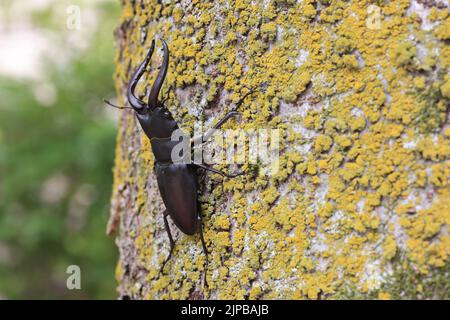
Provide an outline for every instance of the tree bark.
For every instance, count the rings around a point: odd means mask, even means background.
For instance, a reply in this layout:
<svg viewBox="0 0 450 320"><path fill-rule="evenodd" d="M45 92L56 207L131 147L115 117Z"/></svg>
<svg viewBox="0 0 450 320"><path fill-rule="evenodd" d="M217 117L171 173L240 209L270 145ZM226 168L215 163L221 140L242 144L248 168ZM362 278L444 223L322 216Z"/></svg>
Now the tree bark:
<svg viewBox="0 0 450 320"><path fill-rule="evenodd" d="M199 199L209 257L208 288L202 282L205 261L199 235L188 236L180 232L170 220L170 227L176 241L175 253L161 274L160 268L170 248L163 220L164 209L153 170L154 160L147 137L143 133L132 110L123 110L119 122L111 215L107 233L115 233L120 255L116 271L119 296L137 299L261 299L382 298L448 298L448 281L450 240L447 229L450 218L450 128L448 115L450 94L449 61L450 19L445 1L351 1L307 0L251 1L247 0L183 1L140 1L122 0L122 17L116 32L117 53L115 81L120 106L128 106L126 88L133 72L144 58L152 39L165 39L170 48L170 66L160 97L169 97L166 104L182 128L191 134L195 123L204 122L207 128L220 118L251 88L257 91L240 106L241 117L227 122L227 129L280 129L280 170L275 174L265 173L263 164L243 165L244 175L231 180L208 172L199 178ZM154 80L162 59L159 40L151 64L138 90L144 98ZM235 167L220 165L224 171L234 171Z"/></svg>

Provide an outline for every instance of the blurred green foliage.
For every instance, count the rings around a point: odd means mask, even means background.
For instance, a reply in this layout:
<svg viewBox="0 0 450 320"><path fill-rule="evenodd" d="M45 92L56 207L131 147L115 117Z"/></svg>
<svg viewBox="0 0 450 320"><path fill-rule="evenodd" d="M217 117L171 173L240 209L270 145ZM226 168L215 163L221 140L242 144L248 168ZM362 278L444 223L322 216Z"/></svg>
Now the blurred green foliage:
<svg viewBox="0 0 450 320"><path fill-rule="evenodd" d="M47 85L30 80L20 80L9 77L0 77L0 298L30 298L35 299L58 298L62 299L85 298L116 298L114 272L117 250L112 237L106 236L105 231L109 210L116 131L115 122L109 115L118 111L105 109L101 98L114 96L112 76L114 59L113 32L119 13L119 4L114 2L102 2L97 5L98 28L92 31L89 47L73 57L67 64L57 66L48 61ZM70 265L78 265L81 269L81 290L67 290L66 285L66 268ZM34 17L39 24L50 23L52 15L46 11ZM44 106L36 96L54 95L49 106ZM47 92L49 86L55 90Z"/></svg>

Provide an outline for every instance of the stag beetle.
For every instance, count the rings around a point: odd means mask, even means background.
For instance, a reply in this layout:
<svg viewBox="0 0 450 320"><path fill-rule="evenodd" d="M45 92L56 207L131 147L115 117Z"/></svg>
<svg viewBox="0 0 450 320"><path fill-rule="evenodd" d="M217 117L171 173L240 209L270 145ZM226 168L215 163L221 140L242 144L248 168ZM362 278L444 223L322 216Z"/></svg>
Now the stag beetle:
<svg viewBox="0 0 450 320"><path fill-rule="evenodd" d="M164 53L162 64L149 94L147 103L138 98L134 92L139 80L147 68L155 47L155 40L153 40L146 56L133 75L127 89L127 98L146 136L150 139L152 151L155 157L154 168L156 175L158 187L164 204L166 208L163 214L164 224L170 243L170 253L162 265L160 272L162 272L166 264L171 259L175 244L166 216L170 216L176 226L185 234L192 235L199 231L202 245L206 260L205 264L204 281L206 286L206 271L208 267L208 253L203 235L202 218L198 208L197 179L196 167L230 178L232 178L243 173L233 175L225 173L204 164L198 163L183 164L172 161L171 154L174 146L180 142L171 140L172 133L180 127L164 104L157 99L167 72L169 61L169 50L166 42L161 39ZM236 110L244 100L253 91L250 91L210 130L202 136L191 140L191 148L199 142L204 143L213 133L214 129L218 129L229 119L239 114Z"/></svg>

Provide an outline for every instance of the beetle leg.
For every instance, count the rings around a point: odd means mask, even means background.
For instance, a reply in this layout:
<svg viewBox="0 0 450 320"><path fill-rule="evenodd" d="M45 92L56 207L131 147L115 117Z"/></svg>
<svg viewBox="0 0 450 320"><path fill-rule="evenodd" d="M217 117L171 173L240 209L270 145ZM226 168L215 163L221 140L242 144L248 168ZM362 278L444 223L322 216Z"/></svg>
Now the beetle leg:
<svg viewBox="0 0 450 320"><path fill-rule="evenodd" d="M136 97L134 92L137 85L139 81L146 69L147 65L148 65L154 50L155 44L154 40L153 40L150 48L143 62L139 66L133 75L127 89L127 97L130 104L136 112L141 114L146 112L147 108L146 103Z"/></svg>
<svg viewBox="0 0 450 320"><path fill-rule="evenodd" d="M237 111L237 110L247 97L255 92L254 90L251 90L246 94L236 103L234 109L233 107L232 111Z"/></svg>
<svg viewBox="0 0 450 320"><path fill-rule="evenodd" d="M173 249L175 245L175 241L173 239L170 229L169 224L167 219L168 213L168 212L166 209L164 213L164 218L165 228L168 234L169 239L170 243L171 249Z"/></svg>
<svg viewBox="0 0 450 320"><path fill-rule="evenodd" d="M191 139L191 141L194 145L201 144L207 141L214 133L214 131L218 129L223 125L231 118L234 116L236 116L240 114L238 112L233 110L233 111L228 112L221 120L204 134L204 135Z"/></svg>
<svg viewBox="0 0 450 320"><path fill-rule="evenodd" d="M239 115L239 111L238 113L237 110L243 102L247 96L248 96L255 92L255 91L251 90L246 94L236 103L234 108L225 115L213 128L209 129L207 133L199 137L195 137L191 139L191 143L195 146L199 143L201 144L205 142L214 134L214 130L218 129L228 121L231 117Z"/></svg>
<svg viewBox="0 0 450 320"><path fill-rule="evenodd" d="M208 257L208 253L206 245L203 234L202 218L200 213L198 217L200 228L200 235L202 246L205 255L205 259L204 278L204 283L206 287L208 286L207 281L207 272L209 260Z"/></svg>
<svg viewBox="0 0 450 320"><path fill-rule="evenodd" d="M168 213L167 208L164 212L164 221L165 229L168 235L170 243L170 251L168 256L164 262L160 270L161 274L166 264L170 259L175 246L175 243L172 236L168 221L167 219Z"/></svg>
<svg viewBox="0 0 450 320"><path fill-rule="evenodd" d="M228 178L234 178L240 175L242 175L245 173L243 172L236 174L228 174L222 171L216 169L212 167L210 167L206 165L198 163L195 163L193 164L203 169L214 173L219 174Z"/></svg>

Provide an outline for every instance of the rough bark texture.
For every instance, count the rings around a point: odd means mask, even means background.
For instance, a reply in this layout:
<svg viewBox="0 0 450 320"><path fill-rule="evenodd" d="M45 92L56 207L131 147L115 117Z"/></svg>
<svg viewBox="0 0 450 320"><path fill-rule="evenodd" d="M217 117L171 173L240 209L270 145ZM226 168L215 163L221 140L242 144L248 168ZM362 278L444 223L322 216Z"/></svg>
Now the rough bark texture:
<svg viewBox="0 0 450 320"><path fill-rule="evenodd" d="M242 105L242 118L227 124L227 128L278 128L282 131L280 169L276 175L265 175L257 168L244 165L247 175L231 180L207 173L201 181L201 206L210 258L208 273L209 290L201 286L204 261L199 236L186 236L171 225L177 243L173 258L166 266L166 275L158 272L170 248L163 224L163 207L153 170L153 158L148 141L130 110L123 111L119 125L110 231L115 229L120 255L117 267L118 290L120 295L138 299L235 298L375 298L448 298L450 194L450 129L448 115L450 92L450 32L448 1L332 1L328 0L278 1L219 0L211 1L130 1L122 1L123 13L116 34L118 52L115 78L120 105L126 105L126 87L132 73L143 58L153 37L165 38L171 51L169 71L161 94L166 97L170 87L168 106L183 128L190 133L197 121L205 121L208 127L250 88L262 89ZM162 59L158 50L141 85L141 93L152 84Z"/></svg>

